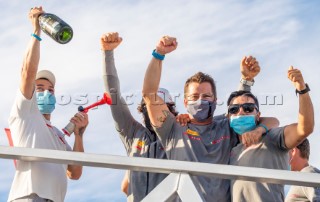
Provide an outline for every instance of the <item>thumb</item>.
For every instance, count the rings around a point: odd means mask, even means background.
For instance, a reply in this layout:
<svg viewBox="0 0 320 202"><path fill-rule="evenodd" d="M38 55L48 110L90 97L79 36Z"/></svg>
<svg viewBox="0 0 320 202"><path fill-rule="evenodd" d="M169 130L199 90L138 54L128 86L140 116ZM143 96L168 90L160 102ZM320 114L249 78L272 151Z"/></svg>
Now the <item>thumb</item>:
<svg viewBox="0 0 320 202"><path fill-rule="evenodd" d="M119 41L121 43L123 39L121 38L123 37L119 37L118 43Z"/></svg>
<svg viewBox="0 0 320 202"><path fill-rule="evenodd" d="M293 66L291 65L289 68L289 70L293 70Z"/></svg>
<svg viewBox="0 0 320 202"><path fill-rule="evenodd" d="M245 62L247 58L248 57L244 56L241 61L241 64L245 64Z"/></svg>

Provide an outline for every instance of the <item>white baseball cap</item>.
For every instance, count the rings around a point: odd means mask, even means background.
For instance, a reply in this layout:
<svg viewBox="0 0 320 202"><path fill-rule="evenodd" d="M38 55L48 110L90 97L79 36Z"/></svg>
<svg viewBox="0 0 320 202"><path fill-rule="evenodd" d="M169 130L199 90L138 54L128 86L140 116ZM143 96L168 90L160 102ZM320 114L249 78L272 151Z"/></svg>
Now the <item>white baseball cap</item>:
<svg viewBox="0 0 320 202"><path fill-rule="evenodd" d="M34 80L42 79L46 79L54 86L55 86L55 82L56 82L54 74L51 71L47 70L41 70L40 72L39 70L36 76L36 79Z"/></svg>
<svg viewBox="0 0 320 202"><path fill-rule="evenodd" d="M167 89L163 88L159 88L157 92L157 95L165 101L165 103L174 103L173 99L172 98L172 97Z"/></svg>

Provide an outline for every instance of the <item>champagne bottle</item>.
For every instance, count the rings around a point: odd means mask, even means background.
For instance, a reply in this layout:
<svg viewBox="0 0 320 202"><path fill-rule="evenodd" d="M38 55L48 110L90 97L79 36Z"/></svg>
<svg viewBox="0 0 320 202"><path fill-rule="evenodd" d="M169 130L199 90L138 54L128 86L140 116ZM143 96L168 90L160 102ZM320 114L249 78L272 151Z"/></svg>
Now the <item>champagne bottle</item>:
<svg viewBox="0 0 320 202"><path fill-rule="evenodd" d="M71 27L57 16L53 14L48 13L44 13L39 16L39 22L40 26L44 33L45 33L51 37L52 39L61 44L65 44L69 42L72 39L73 35L73 31Z"/></svg>

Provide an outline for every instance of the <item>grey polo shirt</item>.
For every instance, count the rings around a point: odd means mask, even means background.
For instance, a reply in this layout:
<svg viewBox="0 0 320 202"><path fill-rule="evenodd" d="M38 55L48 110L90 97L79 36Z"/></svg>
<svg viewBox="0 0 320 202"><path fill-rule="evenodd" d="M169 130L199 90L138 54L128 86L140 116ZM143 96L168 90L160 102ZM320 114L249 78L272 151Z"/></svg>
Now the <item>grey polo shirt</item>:
<svg viewBox="0 0 320 202"><path fill-rule="evenodd" d="M289 160L288 151L285 145L284 138L284 127L280 127L272 129L264 136L262 140L259 144L253 145L247 148L241 143L232 149L230 160L230 164L239 166L254 167L287 170L289 166ZM284 187L283 185L267 183L261 183L252 181L236 180L231 180L231 186L232 200L238 202L253 201L257 202L274 201L284 201Z"/></svg>
<svg viewBox="0 0 320 202"><path fill-rule="evenodd" d="M188 123L187 126L180 126L176 121L173 115L170 114L166 119L162 126L158 128L154 128L162 144L165 148L168 159L185 161L200 162L219 164L228 164L231 150L238 142L237 136L229 127L229 123L227 118L218 119L207 125L202 126ZM225 179L220 179L211 177L199 176L192 176L192 179L197 189L204 201L217 201L221 202L226 201L230 201L230 181Z"/></svg>

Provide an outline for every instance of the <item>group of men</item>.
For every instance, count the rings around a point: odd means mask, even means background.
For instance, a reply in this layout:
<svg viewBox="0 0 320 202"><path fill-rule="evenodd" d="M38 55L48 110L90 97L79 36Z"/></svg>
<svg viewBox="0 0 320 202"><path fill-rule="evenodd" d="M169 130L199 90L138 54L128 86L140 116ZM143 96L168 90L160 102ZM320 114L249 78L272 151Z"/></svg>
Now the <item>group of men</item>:
<svg viewBox="0 0 320 202"><path fill-rule="evenodd" d="M263 118L259 109L259 103L257 99L250 91L255 77L260 71L260 65L253 56L244 57L240 62L241 80L239 89L231 94L227 102L228 108L226 114L214 116L217 99L217 92L215 82L211 76L202 72L198 72L187 79L184 89L184 105L188 113L179 115L175 108L175 104L167 89L159 88L163 61L166 55L176 49L178 45L177 40L173 37L165 36L160 39L152 53L152 58L146 71L142 92L143 98L138 108L143 117L143 124L134 119L121 95L120 84L114 61L114 50L121 44L122 39L117 32L111 32L102 35L100 42L103 55L103 77L106 91L111 95L113 103L110 107L116 128L125 147L128 156L150 158L199 162L287 170L290 162L294 171L315 172L320 172L301 159L309 159L309 153L299 144L306 145L307 137L312 133L314 126L314 115L312 103L309 94L309 86L305 83L301 72L291 66L288 71L288 77L295 87L299 101L299 111L297 123L280 127L277 118ZM40 57L40 30L38 16L43 13L42 7L35 7L30 10L29 17L32 23L34 31L23 62L20 89L10 115L9 122L13 138L14 146L71 151L72 149L65 140L63 133L50 124L51 113L54 109L55 99L54 95L55 83L55 77L49 70L37 71ZM72 179L79 179L82 172L82 166L32 162L18 161L17 168L8 201L64 201L67 183L67 176ZM231 180L200 176L191 176L192 180L202 201L284 201L284 185L237 180ZM132 171L128 171L124 183L123 189L127 195L128 201L140 201L166 178L166 174ZM75 140L73 151L84 152L82 136L88 124L88 118L87 114L79 112L72 117L71 122L75 124ZM315 188L309 188L308 194L298 187L292 187L286 200L293 201L298 197L313 200L320 200L319 191ZM179 200L178 196L174 200Z"/></svg>

